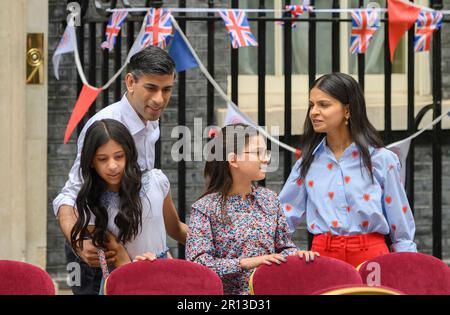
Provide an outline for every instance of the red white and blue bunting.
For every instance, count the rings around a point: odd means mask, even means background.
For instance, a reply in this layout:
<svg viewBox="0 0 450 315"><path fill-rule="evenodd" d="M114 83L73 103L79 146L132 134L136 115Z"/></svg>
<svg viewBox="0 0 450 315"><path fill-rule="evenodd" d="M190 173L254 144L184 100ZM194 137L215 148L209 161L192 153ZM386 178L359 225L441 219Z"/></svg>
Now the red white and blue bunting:
<svg viewBox="0 0 450 315"><path fill-rule="evenodd" d="M139 34L128 54L127 61L112 77L106 84L98 88L91 85L87 82L79 57L76 38L73 23L69 23L67 28L53 56L55 76L59 80L58 66L61 55L70 52L74 52L75 61L83 86L67 127L63 143L67 143L72 132L101 91L107 89L115 80L125 68L131 56L149 45L156 45L166 48L168 39L172 32L172 26L176 31L176 41L172 40L171 48L177 41L177 51L171 56L175 59L190 61L180 66L181 71L194 67L198 67L220 95L228 103L228 109L224 125L234 122L244 122L256 127L259 131L273 143L295 154L298 159L301 153L298 149L281 142L255 123L232 102L207 70L196 53L186 36L170 12L216 12L222 16L227 13L228 18L231 11L235 17L241 17L241 26L248 27L248 21L244 12L275 12L278 10L239 9L182 9L178 8L162 9L136 9L118 9L110 10L114 13L123 11L128 12L145 11L147 12ZM379 13L389 11L389 26L402 22L403 27L390 34L389 43L392 61L394 49L401 37L412 25L416 24L416 37L421 37L420 51L426 51L432 34L442 26L442 14L450 14L450 11L436 11L399 0L388 0L388 9L314 9L310 7L304 8L286 8L285 12L290 12L294 9L296 17L305 12L346 12L351 14L352 19L359 14L360 18L359 28L360 32L354 32L360 39L353 39L358 43L351 42L351 47L355 46L354 53L365 53L371 38L379 27ZM446 116L450 116L450 112L441 115L419 131L407 138L386 146L397 154L403 166L406 159L411 140L439 122ZM249 28L245 28L245 32L249 32L243 40L234 29L236 22L232 26L224 20L229 33L233 48L248 46L257 46L257 42ZM113 43L111 34L108 40ZM403 178L406 170L402 169ZM111 50L111 43L107 48ZM364 12L365 18L361 17ZM236 35L231 35L233 31Z"/></svg>

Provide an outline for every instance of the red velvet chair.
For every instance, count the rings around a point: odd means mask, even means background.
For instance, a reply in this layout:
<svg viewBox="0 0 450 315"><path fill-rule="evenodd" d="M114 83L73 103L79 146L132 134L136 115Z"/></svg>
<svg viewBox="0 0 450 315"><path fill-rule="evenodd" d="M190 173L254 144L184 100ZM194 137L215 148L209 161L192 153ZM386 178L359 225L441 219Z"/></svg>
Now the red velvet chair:
<svg viewBox="0 0 450 315"><path fill-rule="evenodd" d="M223 295L223 288L221 280L217 274L206 267L196 263L178 259L158 259L154 261L140 261L127 264L113 271L106 280L104 291L106 295L206 295Z"/></svg>
<svg viewBox="0 0 450 315"><path fill-rule="evenodd" d="M271 266L263 265L257 268L252 275L249 283L251 294L262 295L286 295L309 294L334 286L350 284L355 285L362 285L362 281L359 274L353 266L345 262L329 257L316 257L314 262L308 262L308 263L296 256L289 256L286 263L278 264L272 264Z"/></svg>
<svg viewBox="0 0 450 315"><path fill-rule="evenodd" d="M405 253L392 253L376 257L371 260L366 262L359 267L359 271L363 281L371 285L378 280L380 285L387 286L401 291L407 294L418 294L422 295L435 294L450 294L450 268L442 261L432 256L419 253Z"/></svg>
<svg viewBox="0 0 450 315"><path fill-rule="evenodd" d="M345 285L341 286L336 286L327 288L313 293L313 295L404 295L404 293L398 290L382 286L376 287L372 287L365 285Z"/></svg>
<svg viewBox="0 0 450 315"><path fill-rule="evenodd" d="M55 295L55 286L49 274L44 270L31 264L17 261L5 260L0 260L0 295Z"/></svg>

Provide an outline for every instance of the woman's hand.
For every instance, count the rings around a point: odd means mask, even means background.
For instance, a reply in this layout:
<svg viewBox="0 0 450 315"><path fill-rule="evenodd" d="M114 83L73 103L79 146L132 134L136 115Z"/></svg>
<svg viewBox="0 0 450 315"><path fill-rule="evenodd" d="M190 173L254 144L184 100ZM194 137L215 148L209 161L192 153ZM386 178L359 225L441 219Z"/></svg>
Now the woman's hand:
<svg viewBox="0 0 450 315"><path fill-rule="evenodd" d="M141 255L137 255L133 261L134 262L147 260L152 261L156 260L157 258L156 254L155 254L151 252L146 252Z"/></svg>
<svg viewBox="0 0 450 315"><path fill-rule="evenodd" d="M254 257L244 258L240 260L240 265L242 269L248 270L256 268L261 265L264 264L268 265L272 265L272 263L281 264L282 262L286 262L286 260L284 256L280 254L268 254L270 255L265 255Z"/></svg>
<svg viewBox="0 0 450 315"><path fill-rule="evenodd" d="M305 251L299 250L297 253L297 254L301 260L302 259L304 258L306 262L310 262L309 261L313 262L315 258L315 256L320 257L320 253L311 251Z"/></svg>

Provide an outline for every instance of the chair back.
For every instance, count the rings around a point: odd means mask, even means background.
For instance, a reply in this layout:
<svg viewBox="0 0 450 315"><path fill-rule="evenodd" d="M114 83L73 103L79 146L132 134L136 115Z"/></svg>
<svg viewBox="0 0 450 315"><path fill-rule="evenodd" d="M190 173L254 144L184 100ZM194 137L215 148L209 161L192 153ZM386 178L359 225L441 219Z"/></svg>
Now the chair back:
<svg viewBox="0 0 450 315"><path fill-rule="evenodd" d="M387 286L401 291L407 294L417 294L421 295L434 294L450 294L450 268L442 261L430 255L419 253L402 252L400 253L392 253L379 256L372 259L366 262L359 267L359 272L364 283L371 285L378 285Z"/></svg>
<svg viewBox="0 0 450 315"><path fill-rule="evenodd" d="M55 287L51 277L46 271L38 267L28 263L18 261L6 260L0 260L0 295L55 295Z"/></svg>
<svg viewBox="0 0 450 315"><path fill-rule="evenodd" d="M158 259L154 261L140 261L127 264L115 269L109 276L106 281L104 289L105 294L110 295L131 295L135 294L142 295L223 295L223 288L221 280L217 274L203 265L196 263L178 259Z"/></svg>
<svg viewBox="0 0 450 315"><path fill-rule="evenodd" d="M310 294L329 287L349 284L356 285L362 285L362 281L360 276L356 269L351 265L345 262L329 257L316 257L314 262L308 262L308 263L296 256L289 256L286 263L267 265L262 265L255 270L250 279L250 289L252 294L263 295L287 295Z"/></svg>

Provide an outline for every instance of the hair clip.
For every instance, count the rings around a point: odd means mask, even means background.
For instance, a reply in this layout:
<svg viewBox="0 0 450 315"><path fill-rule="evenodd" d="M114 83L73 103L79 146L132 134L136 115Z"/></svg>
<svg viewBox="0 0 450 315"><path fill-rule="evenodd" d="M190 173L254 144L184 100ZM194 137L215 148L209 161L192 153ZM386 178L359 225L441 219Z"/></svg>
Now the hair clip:
<svg viewBox="0 0 450 315"><path fill-rule="evenodd" d="M216 137L218 133L218 130L216 128L212 127L208 132L208 138L211 139L212 139Z"/></svg>

